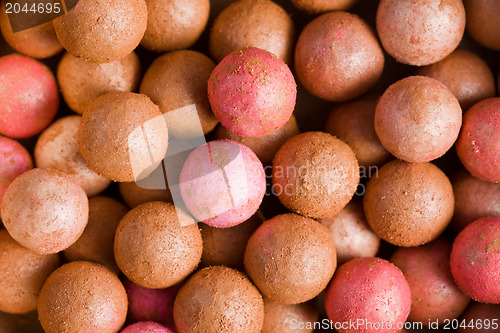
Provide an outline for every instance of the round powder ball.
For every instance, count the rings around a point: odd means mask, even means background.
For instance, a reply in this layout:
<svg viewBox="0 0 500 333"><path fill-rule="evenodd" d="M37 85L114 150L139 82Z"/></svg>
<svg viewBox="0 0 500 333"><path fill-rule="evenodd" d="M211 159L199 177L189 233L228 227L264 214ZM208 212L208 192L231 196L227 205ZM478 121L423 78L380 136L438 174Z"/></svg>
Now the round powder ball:
<svg viewBox="0 0 500 333"><path fill-rule="evenodd" d="M441 61L428 66L422 67L417 70L417 75L427 76L436 79L445 85L457 98L463 110L466 110L476 103L484 99L495 96L495 83L493 75L488 65L476 54L466 50L459 49L455 51Z"/></svg>
<svg viewBox="0 0 500 333"><path fill-rule="evenodd" d="M224 126L233 133L243 136L257 136L271 133L285 124L291 116L295 106L297 90L295 80L292 73L285 63L270 52L255 48L249 48L241 50L234 51L223 59L212 72L208 82L208 95L211 106L215 115Z"/></svg>
<svg viewBox="0 0 500 333"><path fill-rule="evenodd" d="M244 274L236 270L222 266L212 266L196 272L179 291L174 304L174 320L179 333L197 332L216 333L261 333L264 317L264 305L261 294Z"/></svg>
<svg viewBox="0 0 500 333"><path fill-rule="evenodd" d="M246 221L238 225L228 228L218 228L212 227L206 224L200 224L200 227L203 240L203 252L201 260L202 265L207 266L212 266L221 265L236 268L243 268L243 260L246 247L249 239L253 233L262 223L263 219L258 212Z"/></svg>
<svg viewBox="0 0 500 333"><path fill-rule="evenodd" d="M151 289L142 287L134 283L127 279L123 279L123 283L127 293L129 303L128 306L128 317L130 322L147 321L154 321L170 327L174 326L173 315L173 309L175 298L182 284L177 284L171 287L164 289Z"/></svg>
<svg viewBox="0 0 500 333"><path fill-rule="evenodd" d="M39 319L46 333L59 333L66 332L79 333L89 332L112 333L118 332L125 322L127 311L127 294L118 277L101 265L85 261L76 261L62 266L49 276L42 288L39 298L38 309Z"/></svg>
<svg viewBox="0 0 500 333"><path fill-rule="evenodd" d="M219 122L212 112L207 95L207 81L216 64L205 55L196 51L184 50L168 53L157 58L146 72L140 86L140 92L150 97L153 102L159 106L161 112L165 114L171 135L181 138L199 137L212 131ZM179 109L188 108L185 112ZM200 134L200 123L202 132ZM188 112L193 111L194 115Z"/></svg>
<svg viewBox="0 0 500 333"><path fill-rule="evenodd" d="M309 23L300 34L295 51L295 69L300 81L309 92L316 96L325 100L338 102L350 100L360 96L370 89L375 84L382 72L384 65L384 56L375 34L365 21L354 14L340 11L336 11L322 15Z"/></svg>
<svg viewBox="0 0 500 333"><path fill-rule="evenodd" d="M15 140L1 136L0 137L0 208L1 206L3 197L7 188L16 177L26 171L33 168L33 164L32 159L28 151L20 143ZM1 210L0 212L0 219L1 217Z"/></svg>
<svg viewBox="0 0 500 333"><path fill-rule="evenodd" d="M114 255L119 268L132 282L144 287L154 289L166 288L175 285L191 274L200 262L203 248L201 233L198 227L190 217L182 213L172 204L164 202L148 202L133 209L123 217L116 231L114 246ZM178 213L184 215L178 217ZM190 224L180 224L189 222Z"/></svg>
<svg viewBox="0 0 500 333"><path fill-rule="evenodd" d="M292 114L288 121L281 127L275 131L268 134L260 135L262 136L248 137L240 136L228 130L223 126L219 126L215 134L216 139L226 139L238 142L250 148L259 158L264 165L268 165L272 163L273 158L281 146L290 138L300 133L295 116Z"/></svg>
<svg viewBox="0 0 500 333"><path fill-rule="evenodd" d="M16 138L26 138L39 133L52 122L57 112L60 100L56 81L54 76L48 67L38 61L19 54L10 54L0 58L0 84L3 88L0 94L0 100L2 107L0 110L0 134Z"/></svg>
<svg viewBox="0 0 500 333"><path fill-rule="evenodd" d="M365 215L370 226L375 233L384 240L397 246L410 247L425 244L435 239L442 233L449 223L453 215L454 199L452 186L446 175L437 167L430 163L409 163L399 160L395 160L388 163L379 169L378 176L371 178L367 185L364 197L364 207Z"/></svg>
<svg viewBox="0 0 500 333"><path fill-rule="evenodd" d="M500 18L498 14L500 11L500 3L495 0L464 0L467 17L467 31L477 42L486 47L500 52L500 41L498 37L500 34Z"/></svg>
<svg viewBox="0 0 500 333"><path fill-rule="evenodd" d="M428 323L437 321L442 325L446 319L451 320L457 318L465 309L470 301L469 297L462 293L454 281L450 269L450 256L452 243L442 237L430 243L422 246L410 248L398 248L391 257L390 261L400 269L404 275L410 287L412 298L411 310L408 319L409 321Z"/></svg>
<svg viewBox="0 0 500 333"><path fill-rule="evenodd" d="M500 281L500 218L490 217L486 217L477 220L466 227L456 238L453 244L450 263L451 267L451 272L456 282L461 290L475 300L482 303L487 303L500 304L500 286L498 282Z"/></svg>
<svg viewBox="0 0 500 333"><path fill-rule="evenodd" d="M48 22L29 29L22 30L14 33L12 30L8 15L7 16L5 5L2 3L0 17L0 29L5 41L16 51L30 57L37 58L46 58L54 56L63 50L63 48L57 38L52 21Z"/></svg>
<svg viewBox="0 0 500 333"><path fill-rule="evenodd" d="M289 209L299 214L315 218L332 217L348 204L356 190L359 180L359 167L354 153L350 147L342 141L329 134L321 132L306 132L289 139L280 149L273 160L272 189L273 194L277 195L282 204Z"/></svg>
<svg viewBox="0 0 500 333"><path fill-rule="evenodd" d="M335 107L331 112L326 122L325 132L332 134L346 143L351 147L355 154L361 168L368 169L373 166L378 166L383 164L389 160L391 156L387 150L382 145L375 132L374 125L374 120L375 108L377 104L378 97L374 95L370 95L354 101L341 104Z"/></svg>
<svg viewBox="0 0 500 333"><path fill-rule="evenodd" d="M144 322L138 322L128 326L121 331L119 332L124 333L173 333L175 332L162 325L161 324L150 321L146 322L142 321Z"/></svg>
<svg viewBox="0 0 500 333"><path fill-rule="evenodd" d="M74 56L82 58L91 62L106 63L121 59L131 53L139 44L144 35L147 26L148 12L145 0L106 0L102 1L88 0L80 0L71 11L53 20L56 33L59 40L63 47Z"/></svg>
<svg viewBox="0 0 500 333"><path fill-rule="evenodd" d="M88 106L81 120L78 135L78 142L81 153L91 168L98 174L115 181L124 182L130 182L141 179L149 175L161 162L165 156L168 142L168 132L166 123L159 109L147 96L130 92L110 92L98 98Z"/></svg>
<svg viewBox="0 0 500 333"><path fill-rule="evenodd" d="M376 16L376 24L378 35L385 50L399 62L410 65L423 66L437 62L443 59L456 49L462 38L465 28L465 10L461 0L449 0L445 1L435 0L380 0Z"/></svg>
<svg viewBox="0 0 500 333"><path fill-rule="evenodd" d="M98 97L106 93L116 91L134 91L138 87L141 75L141 68L138 56L133 52L122 59L107 63L100 64L89 62L74 56L68 53L64 55L59 63L57 71L57 77L64 99L70 108L78 114L83 114L87 106Z"/></svg>
<svg viewBox="0 0 500 333"><path fill-rule="evenodd" d="M293 21L285 10L274 2L269 0L240 0L232 3L221 12L215 20L210 33L209 41L210 55L218 62L234 51L249 47L256 47L271 52L288 65L291 63L295 39L295 27Z"/></svg>
<svg viewBox="0 0 500 333"><path fill-rule="evenodd" d="M26 313L30 311L36 310L39 294L43 284L48 276L59 266L60 262L59 255L55 254L45 255L41 255L31 251L20 245L8 234L7 230L0 230L0 254L2 258L0 262L0 278L3 286L0 290L0 311L11 313Z"/></svg>
<svg viewBox="0 0 500 333"><path fill-rule="evenodd" d="M493 323L494 319L500 318L500 304L488 304L473 302L471 303L464 313L460 319L466 323L467 323L467 327L458 327L457 332L470 333L495 333L498 329Z"/></svg>
<svg viewBox="0 0 500 333"><path fill-rule="evenodd" d="M463 125L456 146L458 156L465 167L472 175L482 180L494 183L500 183L500 98L491 98L482 101L476 104L467 111L464 115Z"/></svg>
<svg viewBox="0 0 500 333"><path fill-rule="evenodd" d="M246 146L230 140L215 140L197 148L190 153L182 168L180 175L180 192L187 209L196 219L214 227L225 228L237 225L249 219L258 209L263 199L266 189L266 180L263 166L256 155Z"/></svg>
<svg viewBox="0 0 500 333"><path fill-rule="evenodd" d="M210 0L172 0L168 1L160 0L146 0L147 9L148 11L147 26L141 45L147 49L159 52L163 52L181 49L186 49L192 46L199 38L207 25L210 9Z"/></svg>
<svg viewBox="0 0 500 333"><path fill-rule="evenodd" d="M392 154L398 158L412 163L427 162L442 156L453 146L459 134L462 121L462 110L457 99L447 87L435 79L422 76L413 76L402 79L391 85L384 93L376 106L375 117L375 131L383 146Z"/></svg>
<svg viewBox="0 0 500 333"><path fill-rule="evenodd" d="M325 305L328 317L332 322L340 324L338 331L341 333L361 331L355 326L354 328L341 324L346 323L363 321L362 331L368 333L381 332L380 327L367 325L371 323L383 323L385 328L382 332L400 332L398 325L405 323L411 308L411 294L409 285L404 276L397 267L385 260L378 258L370 258L366 257L354 259L341 266L336 273L325 294Z"/></svg>
<svg viewBox="0 0 500 333"><path fill-rule="evenodd" d="M316 221L311 219L294 214L278 215L262 224L249 239L244 258L244 262L247 273L262 293L264 295L274 301L287 304L296 304L305 302L314 298L324 290L332 277L336 267L336 254L334 241L327 229Z"/></svg>
<svg viewBox="0 0 500 333"><path fill-rule="evenodd" d="M110 180L99 175L91 169L81 154L78 145L77 138L81 117L79 116L70 116L59 119L47 128L40 136L36 144L34 151L34 157L37 168L52 168L63 172L71 176L85 191L88 196L93 196L98 194L107 188L110 184Z"/></svg>
<svg viewBox="0 0 500 333"><path fill-rule="evenodd" d="M292 3L299 9L307 12L311 14L317 14L322 13L339 10L345 10L351 7L357 0L291 0Z"/></svg>
<svg viewBox="0 0 500 333"><path fill-rule="evenodd" d="M336 249L338 266L357 257L372 257L376 255L379 249L380 243L380 239L369 227L364 214L362 204L352 200L349 204L333 217L319 219L319 222L328 229L334 240Z"/></svg>
<svg viewBox="0 0 500 333"><path fill-rule="evenodd" d="M80 237L87 223L89 210L88 205L88 199L82 187L74 181L72 177L62 172L51 169L41 169L37 168L26 172L17 177L9 186L4 196L1 208L3 222L10 235L20 244L33 251L42 254L50 254L59 252L69 247Z"/></svg>
<svg viewBox="0 0 500 333"><path fill-rule="evenodd" d="M163 189L152 189L144 188L140 186L135 182L126 182L124 183L119 183L118 185L120 194L123 200L130 208L134 208L144 203L155 201L165 201L173 203L172 195L169 189L161 190Z"/></svg>
<svg viewBox="0 0 500 333"><path fill-rule="evenodd" d="M314 323L318 321L318 312L314 303L310 302L298 304L284 304L273 301L266 297L264 297L264 324L261 333L274 333L278 332L283 333L312 333L313 331Z"/></svg>
<svg viewBox="0 0 500 333"><path fill-rule="evenodd" d="M450 226L457 233L463 230L465 227L479 218L488 216L500 218L500 187L500 183L492 183L481 180L472 176L464 170L461 170L452 177L452 182L455 199L455 205L454 216Z"/></svg>
<svg viewBox="0 0 500 333"><path fill-rule="evenodd" d="M101 264L118 275L119 270L115 262L113 250L113 245L116 229L123 216L128 212L128 208L123 204L112 198L100 196L89 199L89 216L88 223L81 237L72 245L63 251L64 257L69 261L77 261L82 260L90 261Z"/></svg>

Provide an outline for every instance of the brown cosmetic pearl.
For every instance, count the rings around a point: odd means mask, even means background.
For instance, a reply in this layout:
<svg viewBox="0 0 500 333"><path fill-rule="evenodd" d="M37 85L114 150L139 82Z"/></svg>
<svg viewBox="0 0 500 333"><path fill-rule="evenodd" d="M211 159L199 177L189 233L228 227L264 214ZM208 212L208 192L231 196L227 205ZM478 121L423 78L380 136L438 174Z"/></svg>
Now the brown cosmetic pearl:
<svg viewBox="0 0 500 333"><path fill-rule="evenodd" d="M118 332L124 323L126 318L128 303L126 291L117 276L101 265L85 261L76 261L64 265L58 269L46 280L39 297L38 309L39 319L46 333L83 333L87 332L114 333Z"/></svg>
<svg viewBox="0 0 500 333"><path fill-rule="evenodd" d="M112 198L101 196L89 199L89 221L81 237L71 246L63 251L63 254L68 261L86 260L98 263L104 266L114 273L118 274L119 270L115 262L113 250L113 245L116 229L121 219L128 211L127 207L123 204Z"/></svg>
<svg viewBox="0 0 500 333"><path fill-rule="evenodd" d="M52 168L63 172L71 176L77 183L81 185L89 197L96 195L106 189L110 185L110 180L104 177L100 176L90 168L80 152L77 140L77 135L81 117L77 116L67 116L56 121L40 135L34 150L35 163L38 168Z"/></svg>
<svg viewBox="0 0 500 333"><path fill-rule="evenodd" d="M207 25L210 9L210 0L146 0L148 12L147 28L140 44L147 49L159 52L163 52L181 49L186 49L192 46L199 38Z"/></svg>
<svg viewBox="0 0 500 333"><path fill-rule="evenodd" d="M467 16L467 31L477 42L486 47L498 51L500 51L500 2L496 0L464 0L464 4Z"/></svg>
<svg viewBox="0 0 500 333"><path fill-rule="evenodd" d="M423 66L438 62L447 56L457 47L461 40L465 29L465 11L461 0L408 0L404 1L396 0L381 0L376 15L376 23L378 35L385 50L399 62L410 65Z"/></svg>
<svg viewBox="0 0 500 333"><path fill-rule="evenodd" d="M139 44L146 29L148 13L145 0L105 0L101 1L89 0L79 0L77 5L67 13L53 20L54 25L57 36L63 47L74 56L96 63L107 63L123 58L132 52Z"/></svg>
<svg viewBox="0 0 500 333"><path fill-rule="evenodd" d="M197 332L214 333L260 333L264 318L264 306L261 294L245 275L236 270L222 266L212 266L198 271L186 282L177 295L174 305L174 321L179 333Z"/></svg>
<svg viewBox="0 0 500 333"><path fill-rule="evenodd" d="M491 183L474 177L464 170L461 170L452 177L452 183L455 199L455 208L453 220L450 224L450 228L457 233L463 230L469 224L480 218L489 216L500 217L500 183Z"/></svg>
<svg viewBox="0 0 500 333"><path fill-rule="evenodd" d="M59 63L57 71L57 77L61 92L66 102L71 109L79 114L83 114L86 107L98 97L106 93L114 91L134 91L138 87L141 75L141 68L138 56L133 52L122 59L107 63L100 64L89 62L66 53Z"/></svg>
<svg viewBox="0 0 500 333"><path fill-rule="evenodd" d="M164 202L149 202L136 207L123 217L116 231L114 246L114 253L117 265L129 280L141 286L152 289L167 288L180 282L192 273L200 262L203 248L202 238L198 226L191 217L186 215L182 217L182 221L191 220L191 224L181 225L175 205Z"/></svg>
<svg viewBox="0 0 500 333"><path fill-rule="evenodd" d="M238 142L247 146L256 154L264 165L271 164L274 157L281 146L290 138L300 133L295 116L293 114L288 121L281 127L271 133L254 137L246 137L240 136L226 129L224 126L220 125L215 133L216 139L226 139Z"/></svg>
<svg viewBox="0 0 500 333"><path fill-rule="evenodd" d="M8 234L7 230L0 230L0 255L2 259L0 262L0 281L2 281L2 287L0 290L0 311L11 313L26 313L37 309L38 296L45 280L60 264L60 259L59 254L41 255L31 251L20 245Z"/></svg>
<svg viewBox="0 0 500 333"><path fill-rule="evenodd" d="M359 257L371 257L376 255L378 251L380 243L380 239L370 228L365 218L362 205L356 201L351 201L348 205L333 217L320 219L318 221L328 229L334 240L337 254L337 261L339 266L352 259Z"/></svg>
<svg viewBox="0 0 500 333"><path fill-rule="evenodd" d="M124 182L129 182L144 178L160 164L166 153L168 141L168 132L166 123L158 107L145 95L128 92L112 92L101 96L89 105L82 118L78 134L78 141L81 153L91 168L98 174L115 181Z"/></svg>
<svg viewBox="0 0 500 333"><path fill-rule="evenodd" d="M294 214L281 214L263 223L254 233L248 242L244 258L244 262L246 270L252 280L264 295L277 302L288 304L297 304L313 299L325 289L336 268L336 254L334 241L327 229L318 222L314 220Z"/></svg>
<svg viewBox="0 0 500 333"><path fill-rule="evenodd" d="M375 34L365 21L354 14L338 11L325 14L311 21L304 29L300 35L295 50L295 68L297 75L301 82L310 93L325 100L338 102L351 100L362 95L372 87L381 75L384 65L384 56Z"/></svg>
<svg viewBox="0 0 500 333"><path fill-rule="evenodd" d="M290 65L295 39L295 28L292 20L286 11L274 2L269 0L240 0L232 3L222 11L216 19L211 29L209 43L210 53L215 60L219 62L232 52L241 49L251 47L256 47L270 52L274 54L284 62Z"/></svg>
<svg viewBox="0 0 500 333"><path fill-rule="evenodd" d="M444 84L457 98L463 110L465 111L474 104L484 99L495 96L495 83L493 75L487 64L478 55L466 50L456 50L444 59L436 63L418 69L416 74L433 78Z"/></svg>
<svg viewBox="0 0 500 333"><path fill-rule="evenodd" d="M315 14L328 12L338 10L345 10L351 7L357 0L291 0L292 3L299 9L307 12L311 14Z"/></svg>
<svg viewBox="0 0 500 333"><path fill-rule="evenodd" d="M327 120L325 131L337 137L349 145L354 152L360 166L366 169L372 166L377 166L383 164L388 161L391 157L389 153L382 145L375 132L374 125L374 119L375 109L378 98L374 95L370 95L354 101L341 104L335 107L330 114Z"/></svg>
<svg viewBox="0 0 500 333"><path fill-rule="evenodd" d="M81 235L88 221L88 199L82 187L70 176L57 170L36 168L26 172L17 177L8 187L3 199L1 208L3 222L12 237L19 243L35 252L42 254L50 254L60 252L73 244Z"/></svg>
<svg viewBox="0 0 500 333"><path fill-rule="evenodd" d="M307 327L313 327L314 323L318 321L318 312L314 301L298 304L284 304L273 301L267 297L263 297L264 301L264 324L261 333L274 333L278 332L283 333L312 333L314 330ZM299 328L304 325L303 329Z"/></svg>
<svg viewBox="0 0 500 333"><path fill-rule="evenodd" d="M168 123L170 134L182 138L198 137L200 134L197 130L200 124L205 135L214 129L218 122L211 109L207 94L207 81L216 65L211 59L199 52L187 50L182 50L169 53L158 57L148 69L141 83L140 92L150 97L153 102L158 105L163 114L182 108L195 106L198 116L194 120L184 113L173 113L166 115Z"/></svg>
<svg viewBox="0 0 500 333"><path fill-rule="evenodd" d="M163 189L150 189L144 188L136 184L136 182L126 182L124 183L119 183L119 191L121 196L123 200L130 208L134 208L144 203L155 201L162 201L173 202L172 196L169 189L161 190Z"/></svg>
<svg viewBox="0 0 500 333"><path fill-rule="evenodd" d="M435 79L422 76L411 76L396 82L387 89L377 103L375 114L375 130L383 146L391 153L398 158L413 163L430 161L442 156L453 146L459 134L462 121L462 110L457 99L447 87Z"/></svg>
<svg viewBox="0 0 500 333"><path fill-rule="evenodd" d="M64 49L58 40L52 22L48 22L29 29L20 31L13 33L9 19L9 18L6 12L5 4L1 4L0 25L1 32L5 40L12 48L18 52L33 58L48 58L57 54Z"/></svg>
<svg viewBox="0 0 500 333"><path fill-rule="evenodd" d="M425 323L439 321L440 324L444 324L446 319L451 320L457 318L465 309L469 303L470 298L463 293L455 283L450 270L450 255L452 246L451 242L443 238L439 238L433 242L422 246L409 248L398 248L391 257L390 261L400 269L404 275L410 287L412 298L412 304L408 320L415 322L421 322Z"/></svg>
<svg viewBox="0 0 500 333"><path fill-rule="evenodd" d="M262 224L263 220L259 212L245 222L229 228L215 228L203 223L200 224L200 227L203 240L203 252L201 262L204 266L210 266L221 265L236 268L243 268L243 261L246 245L253 232Z"/></svg>
<svg viewBox="0 0 500 333"><path fill-rule="evenodd" d="M453 216L454 198L451 183L443 172L432 163L418 163L414 164L396 160L388 163L379 169L378 176L371 178L367 185L364 201L364 209L367 220L370 226L377 235L386 241L397 246L410 247L425 244L437 238L447 226Z"/></svg>
<svg viewBox="0 0 500 333"><path fill-rule="evenodd" d="M283 205L289 209L300 214L314 218L331 217L341 210L351 199L356 190L359 180L359 167L354 153L350 147L342 141L326 133L320 132L306 132L293 137L284 144L277 153L273 161L273 181L272 192L276 194Z"/></svg>

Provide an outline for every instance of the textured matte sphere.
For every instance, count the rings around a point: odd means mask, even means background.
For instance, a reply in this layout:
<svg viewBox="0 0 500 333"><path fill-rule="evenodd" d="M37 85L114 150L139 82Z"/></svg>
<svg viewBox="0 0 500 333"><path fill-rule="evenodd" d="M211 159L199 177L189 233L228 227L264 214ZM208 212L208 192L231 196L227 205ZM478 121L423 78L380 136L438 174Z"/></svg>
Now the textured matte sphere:
<svg viewBox="0 0 500 333"><path fill-rule="evenodd" d="M323 291L332 277L336 267L336 254L334 241L326 228L316 221L296 214L281 214L265 222L253 233L248 242L244 258L245 269L252 280L265 296L277 302L288 304L298 304L312 299Z"/></svg>
<svg viewBox="0 0 500 333"><path fill-rule="evenodd" d="M456 144L457 153L462 163L465 167L473 176L486 181L494 183L500 183L500 98L491 98L482 101L476 104L465 113L462 128Z"/></svg>
<svg viewBox="0 0 500 333"><path fill-rule="evenodd" d="M360 332L373 333L377 332L394 333L401 331L397 326L405 322L410 311L411 301L411 294L409 285L401 271L394 265L383 259L365 257L351 260L339 268L325 294L325 305L328 317L332 322L340 324L339 333L356 333ZM365 324L359 328L341 324L345 322L356 322L363 319ZM384 323L387 328L383 330L374 325L370 327L367 323Z"/></svg>
<svg viewBox="0 0 500 333"><path fill-rule="evenodd" d="M60 258L58 254L42 255L35 253L20 245L8 234L7 230L0 230L0 252L2 260L0 262L0 281L2 281L2 287L0 290L0 311L11 313L25 313L36 310L38 301L38 297L43 284L47 278L60 264ZM0 324L0 332L2 326Z"/></svg>
<svg viewBox="0 0 500 333"><path fill-rule="evenodd" d="M212 333L260 333L264 318L264 304L260 293L245 275L236 270L222 266L213 266L201 270L192 275L178 293L174 305L174 320L179 333L201 332Z"/></svg>
<svg viewBox="0 0 500 333"><path fill-rule="evenodd" d="M261 333L312 333L313 329L308 328L313 327L314 323L318 321L318 312L314 301L298 304L284 304L277 302L275 302L264 296L264 311L265 315L264 320L264 324ZM299 328L304 325L303 329Z"/></svg>
<svg viewBox="0 0 500 333"><path fill-rule="evenodd" d="M431 163L418 163L414 164L396 160L388 163L379 169L378 175L371 178L367 185L364 197L364 210L368 223L375 233L387 242L398 246L409 247L421 245L432 241L442 233L449 223L453 215L454 197L451 184L447 177L441 170Z"/></svg>
<svg viewBox="0 0 500 333"><path fill-rule="evenodd" d="M139 45L146 29L148 14L145 0L80 0L73 9L53 21L57 36L63 47L74 56L96 63L106 63L121 59L128 55Z"/></svg>
<svg viewBox="0 0 500 333"><path fill-rule="evenodd" d="M90 197L98 194L107 188L110 184L110 180L99 175L91 169L81 154L78 145L77 138L81 117L77 116L68 116L57 120L44 131L40 136L35 147L34 156L37 167L42 168L52 168L63 172L69 175L85 190L86 194Z"/></svg>
<svg viewBox="0 0 500 333"><path fill-rule="evenodd" d="M36 168L20 175L9 185L3 199L1 209L3 222L12 237L19 243L35 252L42 254L48 254L60 252L73 244L83 232L88 220L88 199L82 187L78 184L68 175L57 170Z"/></svg>
<svg viewBox="0 0 500 333"><path fill-rule="evenodd" d="M377 11L376 22L378 35L385 50L399 62L410 65L423 66L431 64L441 60L450 54L457 47L461 40L465 29L465 11L461 0L449 0L445 1L437 0L381 0Z"/></svg>
<svg viewBox="0 0 500 333"><path fill-rule="evenodd" d="M88 332L117 333L125 322L127 311L127 297L125 289L117 276L99 264L83 261L76 261L65 265L56 270L47 280L43 286L39 298L38 309L39 319L46 333L84 333Z"/></svg>
<svg viewBox="0 0 500 333"><path fill-rule="evenodd" d="M200 261L202 253L202 238L198 227L189 216L183 216L181 221L174 205L164 202L149 202L136 207L124 216L117 228L114 244L114 253L117 265L124 274L133 282L143 287L155 289L170 287L180 282L192 273ZM180 223L191 219L191 224L184 226Z"/></svg>
<svg viewBox="0 0 500 333"><path fill-rule="evenodd" d="M384 93L377 104L375 114L375 130L383 146L391 153L398 158L413 163L430 161L442 156L452 147L458 136L462 122L462 112L458 100L448 88L436 80L428 77L418 76L413 76L402 79L391 85Z"/></svg>
<svg viewBox="0 0 500 333"><path fill-rule="evenodd" d="M146 48L158 52L164 52L173 50L190 48L198 39L204 30L209 18L210 4L210 0L146 0L148 12L147 27L140 45Z"/></svg>
<svg viewBox="0 0 500 333"><path fill-rule="evenodd" d="M498 14L500 11L500 2L496 0L464 0L464 4L467 16L467 31L477 42L486 47L500 52L500 39L497 37L500 36L500 17Z"/></svg>
<svg viewBox="0 0 500 333"><path fill-rule="evenodd" d="M294 23L286 11L273 1L267 0L240 0L232 3L223 10L215 20L210 32L209 46L212 57L219 63L224 57L237 50L250 47L256 47L271 52L287 64L291 63L295 38L295 30Z"/></svg>
<svg viewBox="0 0 500 333"><path fill-rule="evenodd" d="M337 11L321 15L309 23L300 34L295 51L295 68L297 75L301 82L310 93L325 100L338 102L350 100L360 96L370 89L375 84L382 72L384 65L384 56L381 48L374 33L367 23L356 15L345 12Z"/></svg>
<svg viewBox="0 0 500 333"><path fill-rule="evenodd" d="M133 52L122 59L116 60L112 62L99 64L86 61L76 57L68 53L64 55L59 63L57 71L57 77L60 88L65 101L72 110L79 114L83 114L87 106L97 98L106 93L114 91L134 91L138 86L141 76L141 69L139 57Z"/></svg>
<svg viewBox="0 0 500 333"><path fill-rule="evenodd" d="M278 151L273 161L272 191L287 208L299 214L315 218L330 217L339 212L351 199L356 190L359 180L359 167L354 153L350 147L342 141L329 134L321 132L306 132L291 138Z"/></svg>
<svg viewBox="0 0 500 333"><path fill-rule="evenodd" d="M166 123L158 107L145 95L128 92L110 92L98 98L88 106L82 118L78 134L78 142L81 153L91 168L98 174L115 181L130 182L146 177L160 164L166 153L168 141L168 131Z"/></svg>
<svg viewBox="0 0 500 333"><path fill-rule="evenodd" d="M500 218L490 217L485 217L475 221L466 227L455 239L451 253L450 267L455 281L461 290L473 299L479 302L484 303L500 304L500 259Z"/></svg>
<svg viewBox="0 0 500 333"><path fill-rule="evenodd" d="M412 298L412 305L408 320L415 322L423 322L425 323L439 321L440 325L444 323L446 319L451 320L457 318L465 309L471 299L462 292L455 283L450 270L450 255L452 246L451 242L443 238L437 240L423 246L408 248L398 248L391 257L390 261L402 271L410 287Z"/></svg>

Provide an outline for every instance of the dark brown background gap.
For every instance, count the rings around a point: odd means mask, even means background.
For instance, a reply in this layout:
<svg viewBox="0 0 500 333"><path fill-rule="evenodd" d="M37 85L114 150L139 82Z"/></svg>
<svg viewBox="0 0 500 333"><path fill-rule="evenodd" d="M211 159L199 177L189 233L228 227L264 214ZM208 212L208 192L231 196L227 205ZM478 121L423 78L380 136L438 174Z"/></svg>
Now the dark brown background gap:
<svg viewBox="0 0 500 333"><path fill-rule="evenodd" d="M5 0L5 5L10 4L13 6L11 12L7 14L9 18L13 32L17 32L38 26L39 25L46 23L64 14L65 14L65 8L63 2L65 0ZM51 13L46 13L47 5L52 7ZM13 9L18 7L16 6L19 5L21 10L17 14ZM28 9L26 12L22 10L24 8ZM59 12L55 13L57 7ZM77 2L77 0L72 0L73 2ZM31 11L33 5L34 11Z"/></svg>

